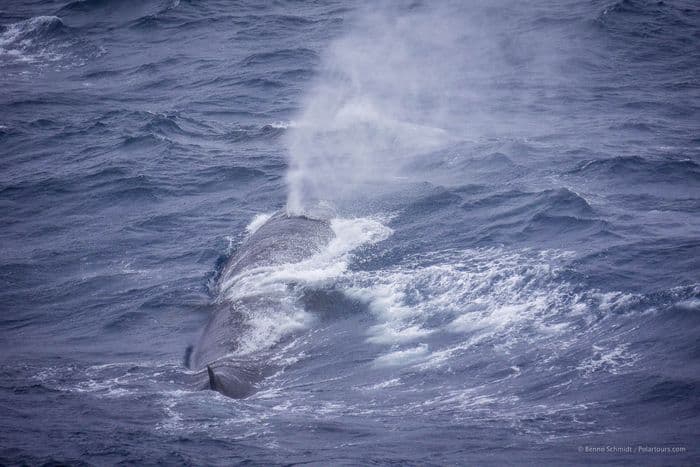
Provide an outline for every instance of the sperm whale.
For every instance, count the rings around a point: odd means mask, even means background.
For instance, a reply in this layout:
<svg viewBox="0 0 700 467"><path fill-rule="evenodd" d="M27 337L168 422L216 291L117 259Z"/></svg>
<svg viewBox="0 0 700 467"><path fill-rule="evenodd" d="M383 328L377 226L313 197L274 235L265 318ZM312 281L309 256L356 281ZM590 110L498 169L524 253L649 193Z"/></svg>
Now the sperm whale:
<svg viewBox="0 0 700 467"><path fill-rule="evenodd" d="M243 398L255 392L257 383L265 376L266 356L262 353L252 355L241 352L241 339L249 325L250 317L262 315L275 316L275 311L287 305L284 294L266 293L264 288L250 287L251 291L238 293L227 296L224 292L236 287L244 289L251 279L250 273L280 265L300 262L320 252L333 238L334 234L328 221L302 216L292 216L282 211L272 216L249 237L226 263L221 272L217 286L222 297L188 358L191 367L206 373L206 387L233 398Z"/></svg>

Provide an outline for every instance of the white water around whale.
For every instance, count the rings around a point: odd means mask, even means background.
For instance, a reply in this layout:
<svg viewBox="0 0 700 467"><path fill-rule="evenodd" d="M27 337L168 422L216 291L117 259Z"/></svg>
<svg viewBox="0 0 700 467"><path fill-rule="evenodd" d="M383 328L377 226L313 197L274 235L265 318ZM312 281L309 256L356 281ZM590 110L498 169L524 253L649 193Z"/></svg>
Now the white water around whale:
<svg viewBox="0 0 700 467"><path fill-rule="evenodd" d="M407 258L395 267L381 272L359 271L347 274L340 283L347 295L366 303L376 322L366 331L366 341L379 347L375 363L380 366L396 366L415 365L416 370L449 365L454 358L488 342L497 342L505 352L521 343L549 348L554 353L564 351L578 332L595 329L608 313L634 305L639 298L625 292L577 291L575 285L564 279L569 261L575 256L571 252L550 250L511 251L503 248L478 249L434 251L430 254Z"/></svg>
<svg viewBox="0 0 700 467"><path fill-rule="evenodd" d="M309 328L315 321L314 313L305 309L300 302L301 295L305 289L329 287L345 274L355 252L362 247L387 239L393 232L378 219L364 218L344 219L338 218L329 221L334 235L330 242L318 253L300 262L252 268L226 280L219 286L219 301L232 302L248 297L263 297L274 302L276 306L246 309L246 320L250 327L244 333L240 340L241 346L236 350L235 355L245 355L269 348L286 336L296 331ZM246 230L251 234L269 218L269 213L255 216Z"/></svg>
<svg viewBox="0 0 700 467"><path fill-rule="evenodd" d="M564 278L568 264L575 256L572 252L553 250L534 250L516 251L500 248L434 251L427 255L408 257L392 268L380 271L353 271L349 266L362 248L387 239L392 233L386 218L337 218L329 221L335 237L322 251L301 262L253 268L229 279L220 285L219 300L231 302L247 297L270 297L279 306L248 310L247 321L251 326L241 340L241 346L234 355L246 355L269 348L286 336L302 330L310 330L317 322L314 311L303 308L300 299L303 290L330 288L341 292L350 299L366 304L375 322L364 331L366 342L377 349L376 366L412 366L417 370L450 364L451 359L484 342L498 341L508 349L526 341L560 353L571 344L572 336L584 326L589 329L615 310L634 305L640 299L628 293L591 290L581 292ZM247 228L253 233L270 215L256 215ZM570 310L562 316L561 309ZM454 342L448 336L458 337Z"/></svg>

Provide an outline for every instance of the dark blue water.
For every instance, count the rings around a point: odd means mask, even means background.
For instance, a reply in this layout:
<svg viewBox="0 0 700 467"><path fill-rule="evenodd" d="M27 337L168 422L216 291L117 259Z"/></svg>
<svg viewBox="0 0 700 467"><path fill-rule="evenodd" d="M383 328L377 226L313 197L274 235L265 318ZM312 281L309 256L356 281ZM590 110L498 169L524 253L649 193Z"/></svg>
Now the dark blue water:
<svg viewBox="0 0 700 467"><path fill-rule="evenodd" d="M343 2L9 0L0 7L0 464L140 464L383 464L445 465L698 464L700 431L700 8L696 1L595 0L583 2L460 2L442 11L434 4L363 5ZM221 263L241 244L252 221L283 207L296 193L303 202L329 202L339 240L331 251L302 268L284 267L280 271L304 296L286 313L255 315L246 341L251 354L276 362L279 371L261 382L257 394L239 401L197 389L195 373L182 365L186 347L196 340L210 313L227 298L215 284Z"/></svg>

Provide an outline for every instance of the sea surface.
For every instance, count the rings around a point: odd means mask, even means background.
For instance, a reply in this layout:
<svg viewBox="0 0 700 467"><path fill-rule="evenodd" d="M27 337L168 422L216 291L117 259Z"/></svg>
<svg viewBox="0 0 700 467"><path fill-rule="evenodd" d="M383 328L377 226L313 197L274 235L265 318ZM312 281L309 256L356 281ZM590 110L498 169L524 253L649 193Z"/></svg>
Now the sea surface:
<svg viewBox="0 0 700 467"><path fill-rule="evenodd" d="M699 465L700 458L700 4L693 0L612 0L413 2L126 0L6 0L0 3L0 464L141 465L567 465ZM237 401L200 387L197 370L184 366L186 349L196 341L210 314L236 294L217 282L223 264L268 216L280 209L328 217L337 238L326 251L301 265L283 265L260 279L288 287L289 308L250 315L241 353L276 364L252 396Z"/></svg>

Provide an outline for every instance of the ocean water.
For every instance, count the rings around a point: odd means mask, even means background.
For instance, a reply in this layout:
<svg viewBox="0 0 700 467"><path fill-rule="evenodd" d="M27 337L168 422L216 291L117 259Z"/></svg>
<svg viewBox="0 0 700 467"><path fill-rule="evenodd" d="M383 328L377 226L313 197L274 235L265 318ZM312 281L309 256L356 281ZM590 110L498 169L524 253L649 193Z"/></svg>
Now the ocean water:
<svg viewBox="0 0 700 467"><path fill-rule="evenodd" d="M277 465L574 465L698 465L700 456L700 5L695 0L647 0L410 2L123 0L8 0L0 10L0 464ZM290 307L249 315L242 351L276 366L252 396L238 401L200 388L199 374L182 363L210 315L244 287L268 287L286 292ZM222 264L271 213L284 209L330 217L336 238L324 252L302 263L259 272L246 283L218 284Z"/></svg>

